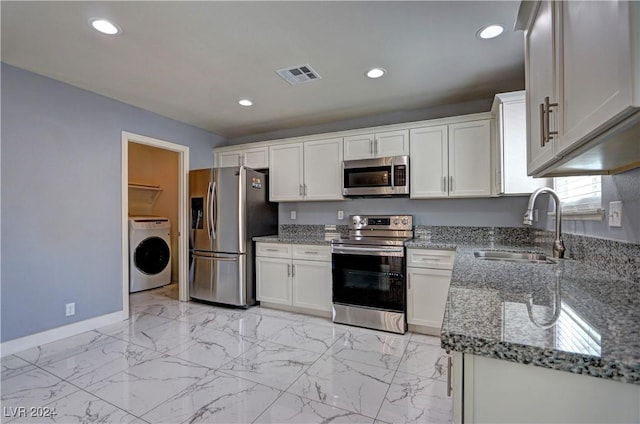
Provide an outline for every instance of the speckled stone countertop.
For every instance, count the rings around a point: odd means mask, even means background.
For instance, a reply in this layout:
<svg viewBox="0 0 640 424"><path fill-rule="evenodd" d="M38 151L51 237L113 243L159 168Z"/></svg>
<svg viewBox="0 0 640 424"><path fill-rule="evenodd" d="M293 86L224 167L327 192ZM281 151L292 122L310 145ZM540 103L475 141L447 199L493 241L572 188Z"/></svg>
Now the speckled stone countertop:
<svg viewBox="0 0 640 424"><path fill-rule="evenodd" d="M322 244L331 245L331 239L327 239L322 235L317 235L309 234L307 235L277 235L263 236L253 237L253 241L260 242L280 243L295 244Z"/></svg>
<svg viewBox="0 0 640 424"><path fill-rule="evenodd" d="M558 260L556 264L540 264L482 260L473 257L476 250L521 250L551 253L531 246L521 247L510 245L480 245L458 244L448 299L441 334L441 344L444 349L489 357L630 383L640 384L640 292L636 283L602 271L588 262L568 259Z"/></svg>

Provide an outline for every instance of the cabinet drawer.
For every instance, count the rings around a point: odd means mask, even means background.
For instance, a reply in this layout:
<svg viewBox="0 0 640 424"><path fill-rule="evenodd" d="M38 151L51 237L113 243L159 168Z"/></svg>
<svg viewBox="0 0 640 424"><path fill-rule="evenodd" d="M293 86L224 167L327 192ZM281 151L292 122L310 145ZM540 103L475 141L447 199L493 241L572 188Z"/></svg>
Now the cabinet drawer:
<svg viewBox="0 0 640 424"><path fill-rule="evenodd" d="M331 262L331 247L327 245L302 245L294 244L293 247L293 251L292 255L293 259L313 260L320 261Z"/></svg>
<svg viewBox="0 0 640 424"><path fill-rule="evenodd" d="M264 257L281 258L290 259L291 257L292 246L290 244L276 243L269 243L258 242L256 245L256 256Z"/></svg>
<svg viewBox="0 0 640 424"><path fill-rule="evenodd" d="M455 251L443 250L410 249L409 249L407 251L407 266L410 267L429 268L436 269L445 269L452 270L455 256Z"/></svg>

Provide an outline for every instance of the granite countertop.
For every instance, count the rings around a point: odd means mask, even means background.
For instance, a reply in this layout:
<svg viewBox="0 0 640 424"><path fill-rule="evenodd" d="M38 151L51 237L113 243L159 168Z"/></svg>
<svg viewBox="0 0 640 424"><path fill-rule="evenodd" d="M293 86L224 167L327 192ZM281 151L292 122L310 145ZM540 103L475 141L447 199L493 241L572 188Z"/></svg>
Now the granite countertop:
<svg viewBox="0 0 640 424"><path fill-rule="evenodd" d="M631 281L618 278L592 267L589 263L566 259L558 260L556 264L539 264L481 260L474 257L474 250L541 251L534 248L522 248L506 245L469 245L459 244L457 250L441 335L441 344L444 349L489 357L636 384L640 384L640 293Z"/></svg>
<svg viewBox="0 0 640 424"><path fill-rule="evenodd" d="M316 234L305 234L293 235L288 234L284 235L279 235L261 236L253 237L253 241L260 242L278 243L295 244L322 244L331 245L331 238L326 238L323 233L322 235Z"/></svg>

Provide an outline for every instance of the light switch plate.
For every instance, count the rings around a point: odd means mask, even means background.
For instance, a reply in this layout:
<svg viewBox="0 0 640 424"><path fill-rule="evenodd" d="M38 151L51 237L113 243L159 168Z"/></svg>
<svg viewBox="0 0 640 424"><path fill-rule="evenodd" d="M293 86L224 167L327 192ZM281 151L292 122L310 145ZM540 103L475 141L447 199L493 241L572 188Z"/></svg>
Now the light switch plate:
<svg viewBox="0 0 640 424"><path fill-rule="evenodd" d="M344 218L344 212L340 210L337 213L338 220L343 220Z"/></svg>
<svg viewBox="0 0 640 424"><path fill-rule="evenodd" d="M609 202L609 227L622 227L622 202L620 201Z"/></svg>
<svg viewBox="0 0 640 424"><path fill-rule="evenodd" d="M291 211L290 214L290 219L292 220L296 220L297 216L296 211Z"/></svg>

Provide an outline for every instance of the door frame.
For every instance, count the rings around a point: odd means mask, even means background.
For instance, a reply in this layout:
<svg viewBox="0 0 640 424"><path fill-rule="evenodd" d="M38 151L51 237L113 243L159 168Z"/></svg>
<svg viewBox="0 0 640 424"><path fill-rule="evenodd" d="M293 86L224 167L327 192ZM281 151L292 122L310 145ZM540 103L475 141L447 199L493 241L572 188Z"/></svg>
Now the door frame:
<svg viewBox="0 0 640 424"><path fill-rule="evenodd" d="M129 239L128 216L128 146L130 142L146 145L178 153L179 158L178 175L178 277L179 301L188 301L189 297L188 290L188 271L187 267L188 261L188 213L187 206L189 163L189 147L125 131L122 131L121 144L121 202L122 206L121 223L122 255L122 286L123 312L125 319L129 317Z"/></svg>

